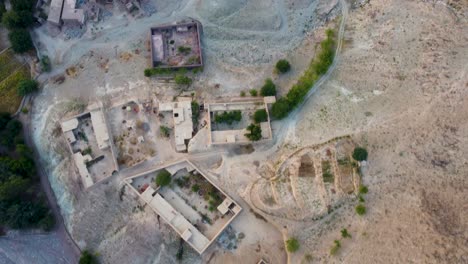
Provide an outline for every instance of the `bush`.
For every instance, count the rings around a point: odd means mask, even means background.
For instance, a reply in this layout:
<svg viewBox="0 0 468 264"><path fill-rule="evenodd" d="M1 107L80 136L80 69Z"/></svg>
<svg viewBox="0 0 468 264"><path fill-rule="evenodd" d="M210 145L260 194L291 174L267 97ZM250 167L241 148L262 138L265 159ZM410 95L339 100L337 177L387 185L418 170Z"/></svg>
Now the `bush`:
<svg viewBox="0 0 468 264"><path fill-rule="evenodd" d="M6 13L6 10L3 0L1 0L0 3L0 23L2 20L3 15Z"/></svg>
<svg viewBox="0 0 468 264"><path fill-rule="evenodd" d="M272 80L269 78L267 79L266 79L264 84L261 89L260 94L263 96L275 96L276 94L276 87Z"/></svg>
<svg viewBox="0 0 468 264"><path fill-rule="evenodd" d="M15 29L11 31L10 31L8 35L10 41L12 46L13 51L17 52L18 53L23 53L28 51L33 48L33 44L29 32L25 29Z"/></svg>
<svg viewBox="0 0 468 264"><path fill-rule="evenodd" d="M84 250L81 255L79 262L79 264L98 264L98 262L96 256L88 251L89 250Z"/></svg>
<svg viewBox="0 0 468 264"><path fill-rule="evenodd" d="M251 96L255 96L254 97L258 95L258 94L257 90L253 89L252 88L249 92Z"/></svg>
<svg viewBox="0 0 468 264"><path fill-rule="evenodd" d="M200 106L197 101L193 101L191 102L192 118L193 126L196 127L198 126L198 121L200 113Z"/></svg>
<svg viewBox="0 0 468 264"><path fill-rule="evenodd" d="M40 63L41 61L41 67L44 72L50 72L51 70L51 65L49 57L45 55L46 56L42 56Z"/></svg>
<svg viewBox="0 0 468 264"><path fill-rule="evenodd" d="M359 194L367 194L368 192L368 187L363 185L362 184L359 188Z"/></svg>
<svg viewBox="0 0 468 264"><path fill-rule="evenodd" d="M24 96L33 92L37 91L38 87L38 82L30 79L31 80L23 80L18 83L17 89L18 95L23 96Z"/></svg>
<svg viewBox="0 0 468 264"><path fill-rule="evenodd" d="M266 122L268 119L268 115L265 109L258 109L254 114L254 119L255 123L257 123Z"/></svg>
<svg viewBox="0 0 468 264"><path fill-rule="evenodd" d="M200 186L198 184L194 184L191 189L193 192L198 192L200 190Z"/></svg>
<svg viewBox="0 0 468 264"><path fill-rule="evenodd" d="M178 49L177 49L180 54L188 55L191 51L191 48L190 47L180 46L179 45Z"/></svg>
<svg viewBox="0 0 468 264"><path fill-rule="evenodd" d="M48 213L39 223L39 226L45 231L51 231L55 225L55 219L52 214Z"/></svg>
<svg viewBox="0 0 468 264"><path fill-rule="evenodd" d="M283 59L282 59L277 62L275 67L278 72L281 73L285 73L289 71L290 69L290 64L287 60Z"/></svg>
<svg viewBox="0 0 468 264"><path fill-rule="evenodd" d="M246 95L245 91L241 91L240 94L241 97L245 97Z"/></svg>
<svg viewBox="0 0 468 264"><path fill-rule="evenodd" d="M292 253L297 251L300 247L300 245L297 239L293 238L291 238L286 241L286 247L287 251Z"/></svg>
<svg viewBox="0 0 468 264"><path fill-rule="evenodd" d="M160 126L160 135L164 137L169 138L170 136L170 128L169 128L165 126Z"/></svg>
<svg viewBox="0 0 468 264"><path fill-rule="evenodd" d="M366 207L362 204L358 204L360 205L357 205L355 209L357 214L360 215L364 215L366 212Z"/></svg>
<svg viewBox="0 0 468 264"><path fill-rule="evenodd" d="M242 115L241 111L237 110L233 110L235 111L228 111L221 113L223 114L218 114L216 113L214 117L215 117L215 122L218 123L226 123L230 125L234 122L238 122L241 121L242 117Z"/></svg>
<svg viewBox="0 0 468 264"><path fill-rule="evenodd" d="M169 185L171 181L171 174L165 169L158 173L158 174L155 181L157 185L161 187Z"/></svg>
<svg viewBox="0 0 468 264"><path fill-rule="evenodd" d="M349 233L346 228L344 228L341 230L341 234L343 238L350 238L352 237Z"/></svg>
<svg viewBox="0 0 468 264"><path fill-rule="evenodd" d="M251 133L246 133L245 136L252 141L257 141L261 139L262 137L262 131L260 125L254 124L250 124L247 128L247 130Z"/></svg>
<svg viewBox="0 0 468 264"><path fill-rule="evenodd" d="M360 147L356 147L353 152L352 156L355 160L360 161L362 161L367 160L368 154L367 150L364 148Z"/></svg>
<svg viewBox="0 0 468 264"><path fill-rule="evenodd" d="M334 240L334 244L330 251L330 255L335 255L341 247L341 244L339 240Z"/></svg>
<svg viewBox="0 0 468 264"><path fill-rule="evenodd" d="M178 74L174 77L174 79L176 84L181 85L191 85L192 81L192 79L184 75Z"/></svg>

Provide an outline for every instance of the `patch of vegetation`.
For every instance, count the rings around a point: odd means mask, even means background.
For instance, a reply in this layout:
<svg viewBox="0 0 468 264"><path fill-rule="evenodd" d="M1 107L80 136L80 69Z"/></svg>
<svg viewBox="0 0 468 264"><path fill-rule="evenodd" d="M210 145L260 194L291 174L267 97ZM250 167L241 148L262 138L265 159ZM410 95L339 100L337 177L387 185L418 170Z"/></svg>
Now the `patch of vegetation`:
<svg viewBox="0 0 468 264"><path fill-rule="evenodd" d="M200 186L198 184L194 184L191 188L192 191L194 192L198 192L200 190Z"/></svg>
<svg viewBox="0 0 468 264"><path fill-rule="evenodd" d="M181 85L186 85L188 86L192 84L192 80L191 78L181 74L176 74L174 78L176 84Z"/></svg>
<svg viewBox="0 0 468 264"><path fill-rule="evenodd" d="M158 186L163 187L169 185L171 181L171 175L167 170L163 169L163 170L159 172L155 180L155 182Z"/></svg>
<svg viewBox="0 0 468 264"><path fill-rule="evenodd" d="M255 123L259 123L268 121L268 115L265 109L258 109L254 114L253 118L255 122Z"/></svg>
<svg viewBox="0 0 468 264"><path fill-rule="evenodd" d="M249 140L253 141L257 141L261 139L262 137L262 131L260 125L256 124L251 124L247 127L247 131L249 131L250 132L245 134L245 135Z"/></svg>
<svg viewBox="0 0 468 264"><path fill-rule="evenodd" d="M22 134L22 125L20 121L11 118L9 113L0 113L0 143L1 147L0 162L0 226L3 226L14 229L39 228L47 231L53 228L55 222L44 198L44 194L40 190L40 184L36 172L35 164L32 156L33 152L23 143Z"/></svg>
<svg viewBox="0 0 468 264"><path fill-rule="evenodd" d="M343 238L350 238L353 236L351 236L346 228L344 228L341 230L341 234Z"/></svg>
<svg viewBox="0 0 468 264"><path fill-rule="evenodd" d="M283 58L276 63L275 68L278 73L285 73L289 71L291 67L289 62Z"/></svg>
<svg viewBox="0 0 468 264"><path fill-rule="evenodd" d="M3 16L6 12L6 10L3 0L0 0L0 21L2 21L2 18Z"/></svg>
<svg viewBox="0 0 468 264"><path fill-rule="evenodd" d="M323 181L326 183L333 183L334 181L334 176L332 173L331 169L331 165L330 161L323 161L322 164L322 169Z"/></svg>
<svg viewBox="0 0 468 264"><path fill-rule="evenodd" d="M186 68L174 69L159 67L155 67L153 68L148 68L144 70L144 75L147 77L149 77L157 75L163 75L182 74L186 74L187 72Z"/></svg>
<svg viewBox="0 0 468 264"><path fill-rule="evenodd" d="M358 202L364 203L365 202L365 198L364 200L363 196L359 195L358 200L360 201Z"/></svg>
<svg viewBox="0 0 468 264"><path fill-rule="evenodd" d="M226 123L230 126L233 122L237 122L241 121L242 117L242 115L241 111L237 110L233 110L235 111L226 111L220 114L215 113L214 119L215 121L215 123Z"/></svg>
<svg viewBox="0 0 468 264"><path fill-rule="evenodd" d="M193 125L195 128L198 127L198 122L200 114L200 106L197 101L192 101L191 104L192 115L192 119Z"/></svg>
<svg viewBox="0 0 468 264"><path fill-rule="evenodd" d="M98 261L96 256L89 251L88 250L84 250L81 254L79 261L79 264L98 264Z"/></svg>
<svg viewBox="0 0 468 264"><path fill-rule="evenodd" d="M298 251L300 247L300 245L297 239L295 238L291 238L286 241L286 247L287 251L292 253Z"/></svg>
<svg viewBox="0 0 468 264"><path fill-rule="evenodd" d="M360 204L356 206L355 209L357 214L362 216L362 215L366 214L366 207L362 204Z"/></svg>
<svg viewBox="0 0 468 264"><path fill-rule="evenodd" d="M287 116L291 110L301 103L308 92L319 77L326 73L333 61L335 54L335 42L334 31L328 28L327 33L327 38L320 43L321 49L316 58L312 62L308 68L293 87L290 89L285 98L281 98L272 105L272 116L278 119L281 119Z"/></svg>
<svg viewBox="0 0 468 264"><path fill-rule="evenodd" d="M82 151L83 156L84 155L91 155L92 154L92 150L91 147L89 147L85 149Z"/></svg>
<svg viewBox="0 0 468 264"><path fill-rule="evenodd" d="M367 160L368 154L367 150L364 148L360 147L356 147L354 150L352 155L353 159L354 159L358 161L362 161Z"/></svg>
<svg viewBox="0 0 468 264"><path fill-rule="evenodd" d="M170 136L171 129L165 126L160 126L160 134L162 137L169 138Z"/></svg>
<svg viewBox="0 0 468 264"><path fill-rule="evenodd" d="M179 54L188 55L191 51L191 47L181 46L180 45L177 49Z"/></svg>
<svg viewBox="0 0 468 264"><path fill-rule="evenodd" d="M246 95L245 91L241 91L240 94L241 97L245 97Z"/></svg>
<svg viewBox="0 0 468 264"><path fill-rule="evenodd" d="M35 80L29 79L24 79L26 80L21 80L18 84L17 89L18 95L23 96L34 92L38 90L39 83Z"/></svg>
<svg viewBox="0 0 468 264"><path fill-rule="evenodd" d="M269 78L267 79L266 79L264 84L261 88L260 93L262 96L276 96L277 91L276 90L276 86L270 78Z"/></svg>
<svg viewBox="0 0 468 264"><path fill-rule="evenodd" d="M368 192L368 187L363 185L362 184L359 188L359 194L367 194Z"/></svg>
<svg viewBox="0 0 468 264"><path fill-rule="evenodd" d="M309 263L313 261L313 256L310 254L306 254L304 257L304 261Z"/></svg>
<svg viewBox="0 0 468 264"><path fill-rule="evenodd" d="M256 89L253 89L249 90L250 95L254 97L256 97L258 95L258 91Z"/></svg>
<svg viewBox="0 0 468 264"><path fill-rule="evenodd" d="M334 240L334 244L330 250L330 255L336 255L336 254L339 250L341 248L341 244L339 240Z"/></svg>
<svg viewBox="0 0 468 264"><path fill-rule="evenodd" d="M41 67L44 72L50 72L51 70L51 64L50 60L48 56L45 55L41 57L40 63Z"/></svg>

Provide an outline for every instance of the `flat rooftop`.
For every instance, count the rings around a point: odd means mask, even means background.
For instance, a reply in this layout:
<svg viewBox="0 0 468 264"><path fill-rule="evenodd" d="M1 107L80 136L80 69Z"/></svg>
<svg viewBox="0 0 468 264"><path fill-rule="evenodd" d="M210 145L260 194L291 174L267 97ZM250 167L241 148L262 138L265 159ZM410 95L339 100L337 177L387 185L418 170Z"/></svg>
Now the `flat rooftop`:
<svg viewBox="0 0 468 264"><path fill-rule="evenodd" d="M168 224L192 247L201 255L216 239L241 211L242 209L237 203L212 182L192 163L188 160L184 159L125 179L124 182L157 214ZM161 171L166 171L170 173L172 182L169 186L160 187L155 184L155 179Z"/></svg>
<svg viewBox="0 0 468 264"><path fill-rule="evenodd" d="M152 62L152 67L173 68L188 68L199 67L203 65L203 61L201 49L200 34L200 23L196 21L186 23L170 24L152 27L150 31L151 50Z"/></svg>
<svg viewBox="0 0 468 264"><path fill-rule="evenodd" d="M192 110L191 105L192 99L188 97L179 97L177 102L160 103L159 108L159 112L167 112L172 111L173 113L174 128L175 140L176 151L180 152L187 150L187 147L185 141L191 139L193 131Z"/></svg>

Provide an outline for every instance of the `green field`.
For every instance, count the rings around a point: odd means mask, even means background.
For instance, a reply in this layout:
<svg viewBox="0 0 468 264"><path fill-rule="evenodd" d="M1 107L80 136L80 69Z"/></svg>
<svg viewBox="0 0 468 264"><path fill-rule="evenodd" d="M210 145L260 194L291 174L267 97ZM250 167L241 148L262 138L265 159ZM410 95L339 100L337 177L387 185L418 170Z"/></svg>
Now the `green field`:
<svg viewBox="0 0 468 264"><path fill-rule="evenodd" d="M12 49L0 54L0 112L7 112L14 113L18 108L21 102L21 97L17 93L16 89L17 85L21 80L30 78L29 70L26 65L24 67L13 55Z"/></svg>

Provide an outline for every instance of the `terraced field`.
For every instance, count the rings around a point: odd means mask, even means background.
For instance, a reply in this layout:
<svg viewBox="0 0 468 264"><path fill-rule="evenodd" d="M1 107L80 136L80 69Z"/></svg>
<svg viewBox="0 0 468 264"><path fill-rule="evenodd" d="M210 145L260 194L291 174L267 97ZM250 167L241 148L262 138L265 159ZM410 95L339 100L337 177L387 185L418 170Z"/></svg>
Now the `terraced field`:
<svg viewBox="0 0 468 264"><path fill-rule="evenodd" d="M15 58L12 50L8 50L0 54L0 112L7 112L14 113L18 108L21 102L21 97L17 95L16 88L19 82L24 79L28 79L30 76L29 70L26 65L22 64L20 61Z"/></svg>

